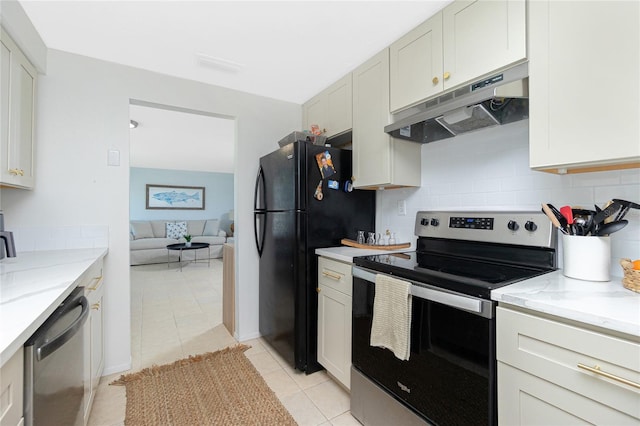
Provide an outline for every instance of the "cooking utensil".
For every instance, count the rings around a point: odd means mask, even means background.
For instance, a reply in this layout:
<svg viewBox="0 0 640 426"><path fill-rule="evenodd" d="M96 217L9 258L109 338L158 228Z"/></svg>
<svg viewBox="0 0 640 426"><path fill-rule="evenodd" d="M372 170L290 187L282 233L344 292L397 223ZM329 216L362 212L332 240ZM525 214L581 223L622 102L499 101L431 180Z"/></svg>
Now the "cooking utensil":
<svg viewBox="0 0 640 426"><path fill-rule="evenodd" d="M561 226L561 229L565 231L563 232L568 235L569 231L567 220L562 214L556 207L549 203L545 204L550 208L554 215L558 220Z"/></svg>
<svg viewBox="0 0 640 426"><path fill-rule="evenodd" d="M566 218L569 229L571 235L576 235L577 228L573 225L574 222L572 210L570 206L564 206L560 208L560 210L561 214Z"/></svg>
<svg viewBox="0 0 640 426"><path fill-rule="evenodd" d="M574 220L574 224L578 227L579 230L578 235L589 235L593 230L593 217L596 213L596 211L584 209L574 208L572 210Z"/></svg>
<svg viewBox="0 0 640 426"><path fill-rule="evenodd" d="M615 219L616 221L621 220L622 220L629 210L630 208L639 209L640 209L640 204L624 200L617 199L613 199L612 201L622 206L622 207Z"/></svg>
<svg viewBox="0 0 640 426"><path fill-rule="evenodd" d="M597 225L601 224L604 220L614 215L621 207L621 205L614 201L609 206L605 208L601 211L596 214L593 219L594 223Z"/></svg>
<svg viewBox="0 0 640 426"><path fill-rule="evenodd" d="M567 232L561 225L558 219L554 214L549 205L543 203L542 206L542 210L547 216L555 227L559 229L562 233L567 234Z"/></svg>
<svg viewBox="0 0 640 426"><path fill-rule="evenodd" d="M597 236L606 236L618 231L624 228L628 224L628 220L621 220L619 221L615 221L608 223L602 225L597 232Z"/></svg>

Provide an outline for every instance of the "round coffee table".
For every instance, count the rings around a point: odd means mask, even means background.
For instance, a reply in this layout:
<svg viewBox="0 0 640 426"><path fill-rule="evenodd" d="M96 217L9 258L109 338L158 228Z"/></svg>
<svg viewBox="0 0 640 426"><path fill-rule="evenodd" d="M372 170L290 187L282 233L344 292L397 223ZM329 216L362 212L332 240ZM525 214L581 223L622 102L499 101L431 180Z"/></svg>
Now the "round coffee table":
<svg viewBox="0 0 640 426"><path fill-rule="evenodd" d="M167 250L167 263L169 268L170 264L170 260L169 256L171 250L175 251L179 251L179 257L178 261L180 265L180 271L182 271L182 254L183 250L196 250L194 253L194 260L189 262L198 263L197 254L197 250L207 248L208 252L207 261L209 267L210 265L210 243L202 243L192 242L189 247L184 243L179 243L171 244L166 246Z"/></svg>

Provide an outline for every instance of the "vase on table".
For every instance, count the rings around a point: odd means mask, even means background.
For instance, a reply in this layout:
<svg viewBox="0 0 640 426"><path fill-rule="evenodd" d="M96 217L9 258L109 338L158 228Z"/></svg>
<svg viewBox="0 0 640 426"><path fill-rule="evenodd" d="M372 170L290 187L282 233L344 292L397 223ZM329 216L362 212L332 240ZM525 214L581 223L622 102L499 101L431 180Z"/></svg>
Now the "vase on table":
<svg viewBox="0 0 640 426"><path fill-rule="evenodd" d="M185 242L185 247L191 247L191 242L189 241L187 242Z"/></svg>

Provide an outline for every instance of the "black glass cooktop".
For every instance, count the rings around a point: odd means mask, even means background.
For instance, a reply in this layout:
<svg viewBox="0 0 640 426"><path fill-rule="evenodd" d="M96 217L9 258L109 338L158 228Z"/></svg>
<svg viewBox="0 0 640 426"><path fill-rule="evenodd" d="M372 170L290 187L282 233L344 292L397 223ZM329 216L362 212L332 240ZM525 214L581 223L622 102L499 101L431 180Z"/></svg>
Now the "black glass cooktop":
<svg viewBox="0 0 640 426"><path fill-rule="evenodd" d="M374 271L384 273L411 280L481 298L490 299L491 290L551 271L553 268L530 267L444 255L428 252L408 252L359 257L354 258L354 264Z"/></svg>

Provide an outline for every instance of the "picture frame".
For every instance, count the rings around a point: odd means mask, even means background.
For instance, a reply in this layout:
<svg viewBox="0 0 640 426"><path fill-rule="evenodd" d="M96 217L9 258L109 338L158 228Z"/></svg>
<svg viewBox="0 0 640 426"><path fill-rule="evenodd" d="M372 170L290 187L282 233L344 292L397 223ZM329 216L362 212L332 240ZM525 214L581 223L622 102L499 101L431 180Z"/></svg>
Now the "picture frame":
<svg viewBox="0 0 640 426"><path fill-rule="evenodd" d="M328 178L336 173L331 157L331 155L328 150L315 155L316 160L321 173L322 179Z"/></svg>
<svg viewBox="0 0 640 426"><path fill-rule="evenodd" d="M151 210L205 210L205 187L187 186L179 186L155 184L146 184L146 209Z"/></svg>

